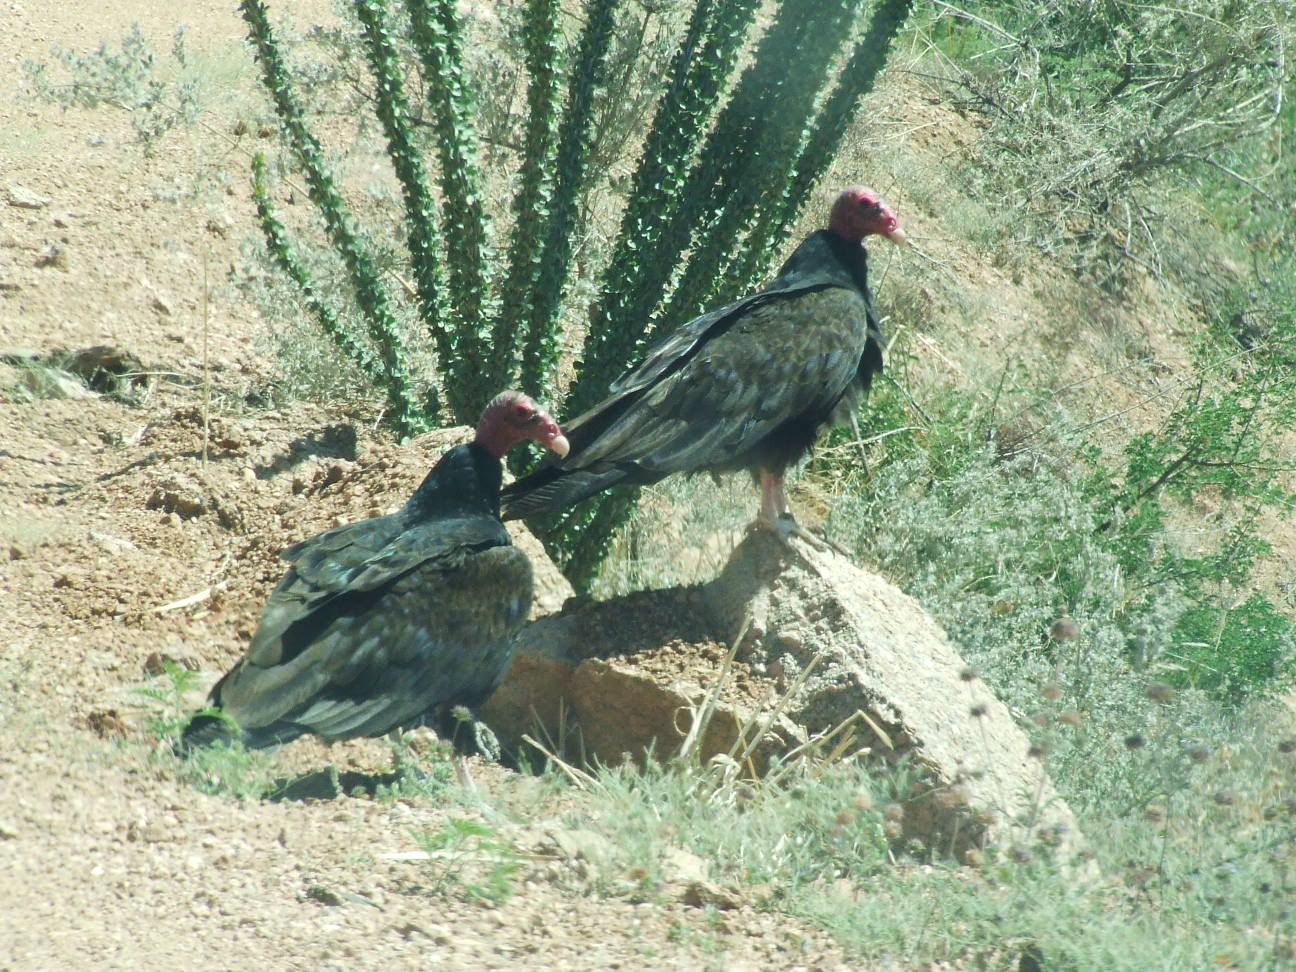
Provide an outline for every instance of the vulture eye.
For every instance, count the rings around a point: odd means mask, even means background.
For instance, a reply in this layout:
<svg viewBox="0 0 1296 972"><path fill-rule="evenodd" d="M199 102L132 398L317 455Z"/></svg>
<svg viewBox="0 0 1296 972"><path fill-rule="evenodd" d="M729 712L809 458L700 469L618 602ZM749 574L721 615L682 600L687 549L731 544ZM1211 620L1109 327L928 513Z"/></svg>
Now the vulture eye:
<svg viewBox="0 0 1296 972"><path fill-rule="evenodd" d="M535 415L533 408L526 404L520 403L515 406L515 414L518 419L525 421L533 419Z"/></svg>

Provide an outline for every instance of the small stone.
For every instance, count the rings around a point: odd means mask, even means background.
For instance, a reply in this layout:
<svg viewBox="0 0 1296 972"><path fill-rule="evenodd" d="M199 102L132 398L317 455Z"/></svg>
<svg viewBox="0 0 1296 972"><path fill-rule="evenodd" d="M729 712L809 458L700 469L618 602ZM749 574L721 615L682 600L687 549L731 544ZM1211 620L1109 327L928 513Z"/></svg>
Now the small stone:
<svg viewBox="0 0 1296 972"><path fill-rule="evenodd" d="M54 588L75 588L84 585L86 578L86 573L84 569L75 565L70 565L56 569L53 584Z"/></svg>
<svg viewBox="0 0 1296 972"><path fill-rule="evenodd" d="M34 267L41 269L51 267L64 271L68 270L68 259L66 250L54 244L49 244L39 252L33 263Z"/></svg>
<svg viewBox="0 0 1296 972"><path fill-rule="evenodd" d="M170 302L160 294L156 293L151 294L150 306L161 315L167 317L173 316L174 311Z"/></svg>
<svg viewBox="0 0 1296 972"><path fill-rule="evenodd" d="M322 904L333 907L340 906L344 903L342 897L335 892L321 885L312 885L303 892L302 899L315 901Z"/></svg>
<svg viewBox="0 0 1296 972"><path fill-rule="evenodd" d="M126 736L128 732L128 727L116 709L93 710L86 718L86 724L89 729L102 738L106 738L110 736Z"/></svg>
<svg viewBox="0 0 1296 972"><path fill-rule="evenodd" d="M147 499L145 504L148 509L159 509L175 514L184 519L192 519L204 513L207 507L205 498L195 484L179 477L173 477L156 486Z"/></svg>
<svg viewBox="0 0 1296 972"><path fill-rule="evenodd" d="M174 656L167 653L155 651L149 654L145 660L143 667L145 674L156 676L164 675L168 668L181 669L192 672L198 671L200 666L196 659L188 656Z"/></svg>
<svg viewBox="0 0 1296 972"><path fill-rule="evenodd" d="M89 533L89 538L111 552L119 552L129 550L138 550L137 546L130 540L92 529Z"/></svg>
<svg viewBox="0 0 1296 972"><path fill-rule="evenodd" d="M664 855L662 862L662 872L666 879L687 882L696 882L705 881L708 875L708 869L706 861L694 854L686 850L678 848L669 848Z"/></svg>
<svg viewBox="0 0 1296 972"><path fill-rule="evenodd" d="M18 183L9 183L7 187L10 205L19 208L37 210L48 206L52 200Z"/></svg>
<svg viewBox="0 0 1296 972"><path fill-rule="evenodd" d="M682 891L679 898L681 903L691 907L712 907L720 911L735 910L743 905L743 897L735 890L704 881L692 881Z"/></svg>
<svg viewBox="0 0 1296 972"><path fill-rule="evenodd" d="M550 840L563 856L570 860L582 860L594 862L611 860L615 855L615 848L611 841L597 832L581 829L553 829L548 835Z"/></svg>

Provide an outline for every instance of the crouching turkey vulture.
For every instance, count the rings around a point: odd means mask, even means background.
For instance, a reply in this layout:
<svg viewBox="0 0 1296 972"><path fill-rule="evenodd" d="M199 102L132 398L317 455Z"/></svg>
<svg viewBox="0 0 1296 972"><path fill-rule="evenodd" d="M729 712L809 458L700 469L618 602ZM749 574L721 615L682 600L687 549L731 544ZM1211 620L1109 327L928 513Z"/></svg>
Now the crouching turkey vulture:
<svg viewBox="0 0 1296 972"><path fill-rule="evenodd" d="M505 520L555 512L612 486L654 483L673 473L750 471L763 490L758 522L785 537L793 532L805 535L790 514L784 492L784 473L809 451L823 425L848 413L882 368L882 334L871 307L864 236L878 233L897 243L904 241L896 218L871 190L856 186L841 191L832 208L828 227L804 239L766 289L692 320L650 349L644 361L613 384L610 397L567 425L570 453L504 488L501 503Z"/></svg>
<svg viewBox="0 0 1296 972"><path fill-rule="evenodd" d="M568 444L554 420L525 395L512 391L500 394L485 409L472 442L448 450L399 512L338 527L289 547L281 555L292 564L266 604L248 652L212 689L207 704L224 714L200 713L189 720L180 749L239 739L250 748L273 746L310 732L330 740L379 735L428 719L442 734L454 728L456 707L474 708L485 701L507 669L514 651L513 636L529 612L532 595L532 569L527 556L513 547L499 516L502 456L517 442L531 438L562 456Z"/></svg>

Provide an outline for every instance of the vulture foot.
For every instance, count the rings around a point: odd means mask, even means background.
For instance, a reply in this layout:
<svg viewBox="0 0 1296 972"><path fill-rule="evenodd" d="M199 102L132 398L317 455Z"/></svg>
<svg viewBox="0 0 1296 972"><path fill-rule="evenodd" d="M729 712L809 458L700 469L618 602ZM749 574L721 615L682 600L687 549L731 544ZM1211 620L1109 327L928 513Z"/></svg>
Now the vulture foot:
<svg viewBox="0 0 1296 972"><path fill-rule="evenodd" d="M757 520L753 527L769 530L790 550L795 549L791 541L794 536L802 540L818 551L835 553L848 558L849 554L845 548L821 533L812 531L804 527L789 513L782 513L775 519L771 520L761 516Z"/></svg>
<svg viewBox="0 0 1296 972"><path fill-rule="evenodd" d="M466 706L453 706L438 723L436 727L439 735L450 742L459 756L478 755L489 761L498 762L502 759L502 748L494 732L484 723L478 720Z"/></svg>

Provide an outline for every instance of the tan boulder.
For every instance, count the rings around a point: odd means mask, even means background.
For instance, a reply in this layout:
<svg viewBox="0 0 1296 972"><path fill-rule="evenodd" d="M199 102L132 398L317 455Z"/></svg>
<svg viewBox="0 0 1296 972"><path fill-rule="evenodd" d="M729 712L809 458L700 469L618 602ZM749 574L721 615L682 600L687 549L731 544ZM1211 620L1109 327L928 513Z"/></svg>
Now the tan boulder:
<svg viewBox="0 0 1296 972"><path fill-rule="evenodd" d="M562 749L569 758L611 761L677 752L709 687L718 681L732 639L743 637L702 747L704 757L735 752L734 741L786 697L782 715L744 772L761 772L769 755L849 722L857 740L852 749L868 758L912 767L915 783L903 802L903 832L941 853L957 855L990 841L1018 854L1048 846L1066 860L1083 853L1083 842L1069 808L1061 801L1009 709L968 669L944 633L912 597L840 556L797 543L791 551L768 534L754 533L741 543L718 578L702 587L642 592L606 601L571 604L563 613L536 621L523 632L516 662L482 713L506 745L524 753L523 733Z"/></svg>

